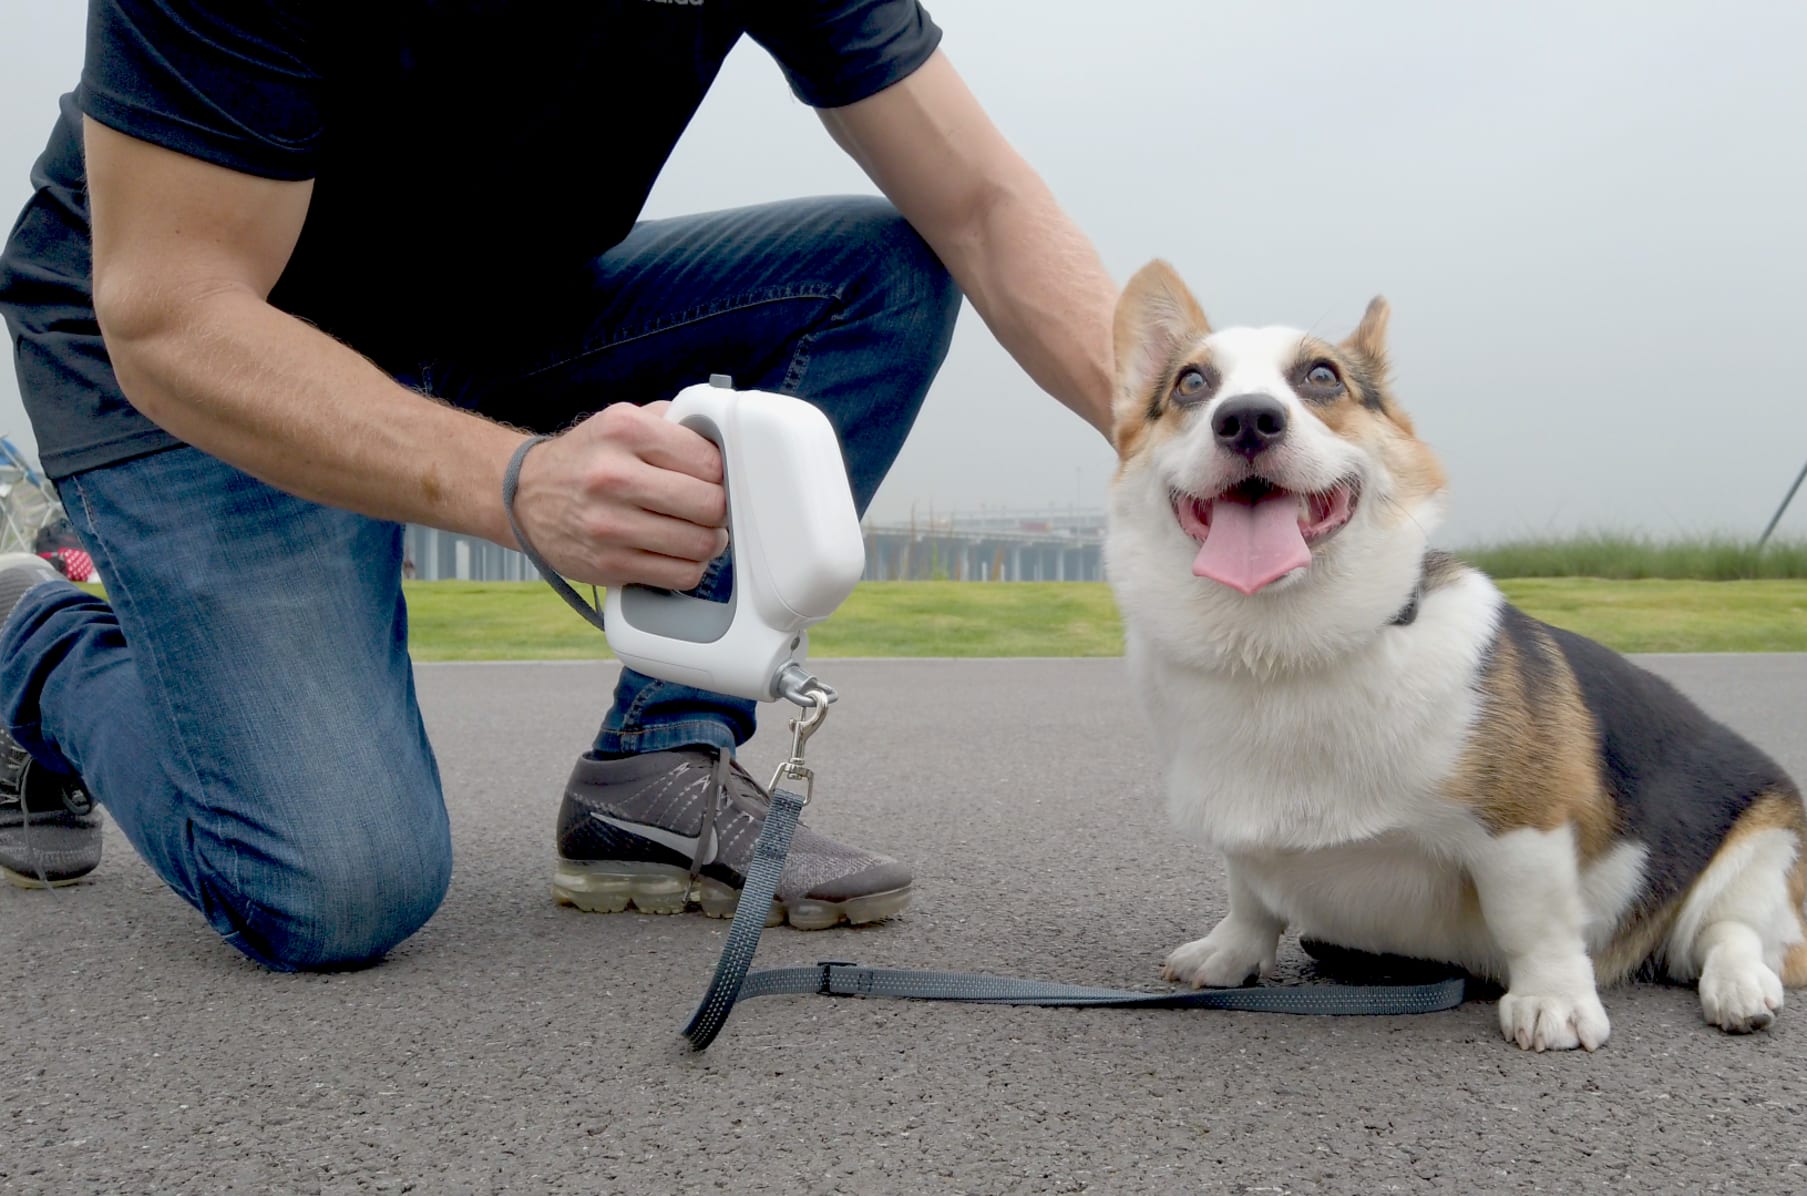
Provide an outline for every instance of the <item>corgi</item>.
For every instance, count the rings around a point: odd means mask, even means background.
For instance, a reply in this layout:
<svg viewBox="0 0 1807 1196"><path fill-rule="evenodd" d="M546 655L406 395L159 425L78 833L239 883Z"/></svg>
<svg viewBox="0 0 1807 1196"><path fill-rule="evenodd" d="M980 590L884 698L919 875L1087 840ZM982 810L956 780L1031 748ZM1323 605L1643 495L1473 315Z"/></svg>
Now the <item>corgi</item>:
<svg viewBox="0 0 1807 1196"><path fill-rule="evenodd" d="M1446 505L1446 475L1389 388L1386 300L1375 298L1351 335L1336 345L1291 328L1212 327L1172 268L1157 260L1134 275L1116 306L1113 437L1119 460L1110 491L1105 567L1126 628L1126 660L1164 763L1169 817L1181 833L1221 852L1227 864L1228 915L1165 958L1165 978L1197 987L1241 985L1273 968L1279 937L1289 928L1334 947L1445 962L1504 986L1497 1013L1504 1038L1532 1051L1602 1047L1611 1029L1598 989L1635 976L1696 983L1705 1020L1734 1034L1769 1027L1790 988L1807 982L1807 864L1801 852L1807 817L1798 789L1778 765L1658 678L1600 645L1517 611L1482 572L1428 546Z"/></svg>

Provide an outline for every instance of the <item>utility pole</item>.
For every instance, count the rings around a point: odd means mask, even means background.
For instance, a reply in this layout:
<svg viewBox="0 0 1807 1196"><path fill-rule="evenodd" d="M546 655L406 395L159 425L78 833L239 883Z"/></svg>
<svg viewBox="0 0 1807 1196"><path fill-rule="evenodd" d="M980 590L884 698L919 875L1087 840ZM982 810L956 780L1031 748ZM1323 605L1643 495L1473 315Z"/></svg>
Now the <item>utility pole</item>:
<svg viewBox="0 0 1807 1196"><path fill-rule="evenodd" d="M1780 505L1759 539L1756 548L1761 549L1776 527L1784 513L1802 484L1803 480L1807 480L1807 464L1804 464Z"/></svg>

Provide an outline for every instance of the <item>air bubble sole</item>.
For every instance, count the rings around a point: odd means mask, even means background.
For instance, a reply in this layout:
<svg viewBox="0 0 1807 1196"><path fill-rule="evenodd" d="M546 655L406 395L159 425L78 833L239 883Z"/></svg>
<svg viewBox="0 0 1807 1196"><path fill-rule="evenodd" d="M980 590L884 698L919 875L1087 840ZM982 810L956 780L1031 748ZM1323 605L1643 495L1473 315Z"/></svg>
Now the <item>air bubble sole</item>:
<svg viewBox="0 0 1807 1196"><path fill-rule="evenodd" d="M86 871L79 875L51 878L47 886L40 878L35 875L18 872L0 865L0 878L18 889L35 890L45 888L64 888L81 883L86 875Z"/></svg>
<svg viewBox="0 0 1807 1196"><path fill-rule="evenodd" d="M731 918L737 907L741 891L708 876L691 877L686 869L658 863L635 861L574 861L561 858L556 863L551 891L558 904L572 906L584 912L615 913L631 910L651 914L681 914L695 907L711 918ZM786 922L798 930L824 930L840 924L863 925L884 920L902 911L911 901L912 891L909 886L832 903L806 898L789 904L775 899L765 921L769 928Z"/></svg>

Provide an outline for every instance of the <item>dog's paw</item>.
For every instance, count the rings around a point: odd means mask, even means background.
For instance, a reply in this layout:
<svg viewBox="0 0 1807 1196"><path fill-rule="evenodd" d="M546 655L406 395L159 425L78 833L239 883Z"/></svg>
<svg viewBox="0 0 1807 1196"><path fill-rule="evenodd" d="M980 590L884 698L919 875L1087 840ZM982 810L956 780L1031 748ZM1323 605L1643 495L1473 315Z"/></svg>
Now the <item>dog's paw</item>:
<svg viewBox="0 0 1807 1196"><path fill-rule="evenodd" d="M1759 959L1747 958L1723 963L1723 956L1717 955L1710 958L1699 982L1699 994L1705 1020L1729 1033L1746 1033L1764 1029L1771 1025L1784 1004L1784 991L1778 976Z"/></svg>
<svg viewBox="0 0 1807 1196"><path fill-rule="evenodd" d="M1273 969L1277 947L1277 936L1255 927L1241 926L1226 919L1204 938L1190 942L1174 950L1166 959L1162 974L1167 981L1188 984L1193 988L1214 987L1236 987Z"/></svg>
<svg viewBox="0 0 1807 1196"><path fill-rule="evenodd" d="M1596 992L1590 988L1567 993L1534 994L1509 991L1499 1002L1499 1019L1503 1035L1523 1049L1535 1051L1585 1049L1591 1052L1605 1044L1610 1033L1610 1022Z"/></svg>

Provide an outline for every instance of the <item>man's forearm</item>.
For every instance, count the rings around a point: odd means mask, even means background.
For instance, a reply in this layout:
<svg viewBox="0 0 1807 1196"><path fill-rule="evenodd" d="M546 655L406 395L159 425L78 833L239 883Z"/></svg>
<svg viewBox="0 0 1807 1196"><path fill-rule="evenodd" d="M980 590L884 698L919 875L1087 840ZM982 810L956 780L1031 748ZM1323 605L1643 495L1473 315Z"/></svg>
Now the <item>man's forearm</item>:
<svg viewBox="0 0 1807 1196"><path fill-rule="evenodd" d="M501 475L521 433L409 391L352 350L241 287L223 287L188 298L163 297L138 309L101 307L103 329L123 392L141 411L173 435L285 491L319 502L401 522L420 523L512 543L498 497Z"/></svg>
<svg viewBox="0 0 1807 1196"><path fill-rule="evenodd" d="M1113 375L1111 324L1117 291L1089 241L1068 218L1039 179L1028 177L995 194L980 210L969 233L959 238L946 264L993 334L1039 385L1106 435L1110 434Z"/></svg>
<svg viewBox="0 0 1807 1196"><path fill-rule="evenodd" d="M1055 201L1048 187L999 133L939 49L916 72L865 100L820 114L831 135L852 156L931 245L998 340L1039 385L1108 436L1113 385L1112 322L1117 293L1095 250Z"/></svg>

